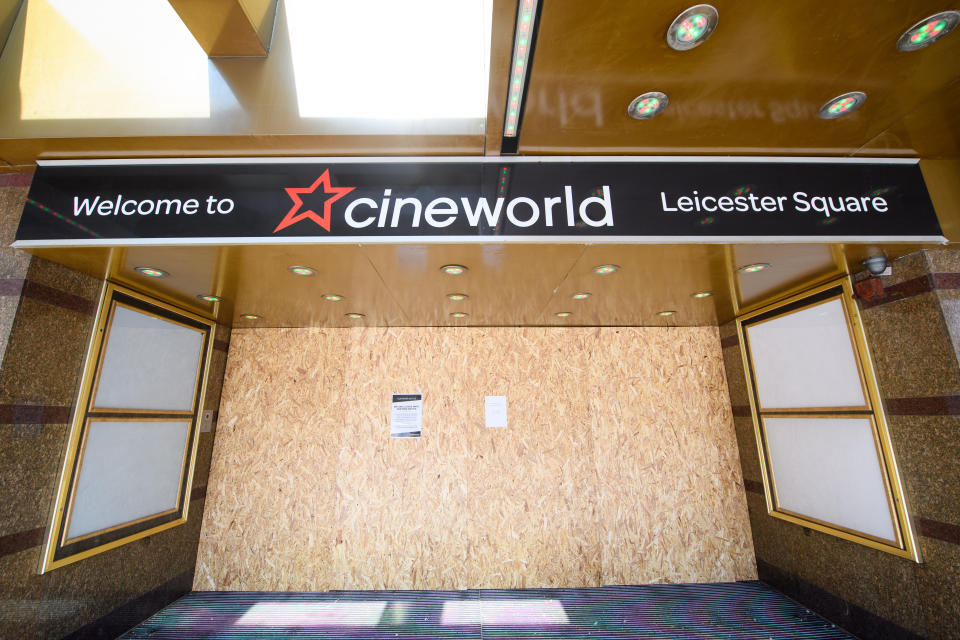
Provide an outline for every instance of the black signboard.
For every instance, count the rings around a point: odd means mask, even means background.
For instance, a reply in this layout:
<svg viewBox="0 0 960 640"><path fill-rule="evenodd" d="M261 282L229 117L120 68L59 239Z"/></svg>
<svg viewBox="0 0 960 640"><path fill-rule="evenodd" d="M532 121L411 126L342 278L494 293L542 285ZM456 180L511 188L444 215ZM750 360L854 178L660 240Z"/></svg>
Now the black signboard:
<svg viewBox="0 0 960 640"><path fill-rule="evenodd" d="M38 166L16 237L16 246L135 244L142 241L228 244L232 243L416 241L669 242L715 242L788 239L816 241L942 241L941 231L916 162L803 160L571 159L337 159L328 161L262 160L51 162Z"/></svg>

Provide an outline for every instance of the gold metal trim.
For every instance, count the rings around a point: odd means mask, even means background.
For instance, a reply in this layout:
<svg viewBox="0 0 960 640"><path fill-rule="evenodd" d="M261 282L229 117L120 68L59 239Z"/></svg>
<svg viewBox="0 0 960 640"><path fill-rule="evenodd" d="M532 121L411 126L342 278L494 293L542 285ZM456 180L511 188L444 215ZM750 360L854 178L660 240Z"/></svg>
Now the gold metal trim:
<svg viewBox="0 0 960 640"><path fill-rule="evenodd" d="M125 522L73 538L67 538L71 524L76 492L76 488L85 455L88 437L91 422L131 422L125 417L105 417L88 414L84 426L76 467L77 472L73 474L61 539L60 546L64 546L138 524L144 521L164 516L177 511L177 507ZM164 417L146 417L132 416L136 422L182 422L187 424L187 436L183 449L180 465L180 475L178 479L177 505L179 504L183 482L183 476L186 465L186 458L189 447L190 432L193 427L193 415L189 414L187 420Z"/></svg>
<svg viewBox="0 0 960 640"><path fill-rule="evenodd" d="M215 321L146 295L136 290L107 281L102 288L73 415L69 437L59 476L56 497L50 514L50 525L46 533L39 571L44 573L179 525L187 523L199 438L199 415L204 409L216 328ZM92 409L94 385L99 383L99 371L109 330L108 322L116 305L115 293L120 293L204 325L206 330L184 325L204 334L205 345L199 359L196 383L192 405L195 411L183 413L182 418L189 419L188 434L179 476L177 509L119 525L70 540L70 544L92 536L102 534L178 511L183 512L179 518L59 559L55 559L56 552L66 544L56 532L61 531L64 539L69 528L67 519L72 511L73 495L85 446L85 426L89 420L123 420L128 417L137 420L180 421L179 411L154 411L152 418L144 411ZM158 316L165 320L183 324L170 318ZM118 415L106 416L98 415L107 412ZM150 312L134 308L137 312ZM83 433L84 443L80 442Z"/></svg>
<svg viewBox="0 0 960 640"><path fill-rule="evenodd" d="M838 412L830 415L793 412L789 414L761 415L761 427L766 443L766 429L765 418L781 419L786 418L815 419L843 419L866 420L870 423L872 440L874 444L874 451L879 466L884 487L889 516L894 531L895 539L884 538L855 529L802 514L782 507L776 485L775 475L771 466L770 470L772 495L775 511L802 518L852 534L858 535L891 545L902 548L902 541L896 517L893 497L889 489L889 482L888 473L883 462L883 454L877 434L876 422L872 414Z"/></svg>
<svg viewBox="0 0 960 640"><path fill-rule="evenodd" d="M96 375L91 393L89 410L102 412L143 413L180 413L184 410L159 410L117 409L93 406L98 394L101 376L110 333L112 329L116 309L121 307L144 315L171 323L199 333L203 335L204 331L188 324L111 299L109 317L106 326L106 331L98 358ZM125 293L156 306L169 307L140 294L133 295L131 291ZM196 406L197 390L195 385L189 406ZM195 380L199 381L200 367L203 361L203 353L198 359L198 365ZM179 310L167 309L175 313L186 313ZM185 411L184 415L192 415L194 411ZM209 322L205 318L202 322ZM212 336L212 330L208 335Z"/></svg>
<svg viewBox="0 0 960 640"><path fill-rule="evenodd" d="M836 300L840 301L843 313L848 330L848 335L858 374L864 404L860 405L817 408L799 407L779 408L769 408L763 407L757 394L757 405L760 413L807 411L820 411L853 412L859 411L868 412L872 411L862 364L858 355L855 337L851 328L850 315L841 295L837 295L825 299L816 301L791 310L787 313L755 322L749 322L746 328L747 338L749 338L749 329L811 308L826 303ZM745 322L750 318L765 314L774 309L764 308L747 314L744 318ZM756 371L754 364L752 351L749 352L751 370ZM774 307L781 307L791 303L784 301ZM829 290L832 286L824 286L820 291Z"/></svg>
<svg viewBox="0 0 960 640"><path fill-rule="evenodd" d="M822 277L812 281L801 291L791 295L779 294L757 305L752 305L736 316L736 327L754 430L767 510L770 516L919 562L920 555L889 434L887 423L870 353L849 277L843 276L829 282L822 282ZM784 410L761 410L758 403L755 376L745 325L752 318L807 299L837 286L842 288L841 300L868 405L865 410L850 411L846 408L793 408L790 413L799 417L870 417L874 426L874 440L881 459L881 468L895 532L898 537L895 545L866 534L851 531L839 525L822 522L810 517L778 510L776 503L776 489L770 468L770 462L761 423L763 416L784 417ZM811 304L827 302L835 298L827 298ZM801 310L811 305L804 305L790 312Z"/></svg>

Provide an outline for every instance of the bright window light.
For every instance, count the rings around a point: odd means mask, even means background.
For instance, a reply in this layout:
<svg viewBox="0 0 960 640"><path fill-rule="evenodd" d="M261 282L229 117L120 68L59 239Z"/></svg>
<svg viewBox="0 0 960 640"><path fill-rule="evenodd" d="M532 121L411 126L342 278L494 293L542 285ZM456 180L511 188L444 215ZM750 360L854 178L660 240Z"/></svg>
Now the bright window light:
<svg viewBox="0 0 960 640"><path fill-rule="evenodd" d="M442 609L441 625L472 625L476 624L509 626L516 625L535 625L568 624L569 622L562 603L555 599L510 599L506 600L460 601L446 601Z"/></svg>
<svg viewBox="0 0 960 640"><path fill-rule="evenodd" d="M492 0L407 0L401 3L394 0L285 0L300 116L306 118L395 119L484 119L487 111L488 69Z"/></svg>
<svg viewBox="0 0 960 640"><path fill-rule="evenodd" d="M61 119L189 118L210 118L208 58L167 0L31 0L27 4L22 63L20 73L21 117L26 120Z"/></svg>
<svg viewBox="0 0 960 640"><path fill-rule="evenodd" d="M377 626L389 602L381 601L328 602L289 601L287 602L260 602L248 609L234 624L242 626L298 627L321 626Z"/></svg>

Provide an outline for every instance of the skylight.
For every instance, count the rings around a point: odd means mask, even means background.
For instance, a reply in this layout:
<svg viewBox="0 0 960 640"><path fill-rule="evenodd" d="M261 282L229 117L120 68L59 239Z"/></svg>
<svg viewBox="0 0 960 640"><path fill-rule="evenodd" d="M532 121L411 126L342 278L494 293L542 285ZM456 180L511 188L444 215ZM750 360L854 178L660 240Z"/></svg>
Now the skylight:
<svg viewBox="0 0 960 640"><path fill-rule="evenodd" d="M492 7L492 0L407 0L401 3L394 0L286 0L285 4L300 116L306 118L364 119L371 120L484 119L487 111L488 69Z"/></svg>

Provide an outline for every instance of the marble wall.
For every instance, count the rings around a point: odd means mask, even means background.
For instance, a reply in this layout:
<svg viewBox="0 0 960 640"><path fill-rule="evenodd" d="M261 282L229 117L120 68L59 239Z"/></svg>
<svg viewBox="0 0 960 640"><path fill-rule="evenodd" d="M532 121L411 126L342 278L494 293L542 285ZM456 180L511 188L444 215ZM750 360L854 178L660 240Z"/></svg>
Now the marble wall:
<svg viewBox="0 0 960 640"><path fill-rule="evenodd" d="M192 583L214 432L201 434L188 523L39 576L41 546L49 518L102 281L10 248L26 195L30 174L0 174L0 346L3 356L0 372L0 516L0 637L6 640L75 637L113 638L188 590ZM205 407L217 410L230 330L219 326Z"/></svg>
<svg viewBox="0 0 960 640"><path fill-rule="evenodd" d="M741 358L734 323L724 324L720 329L760 578L863 638L960 638L960 417L960 256L960 250L919 251L892 263L892 275L883 277L884 297L859 303L909 509L923 557L921 564L767 516L758 456Z"/></svg>

